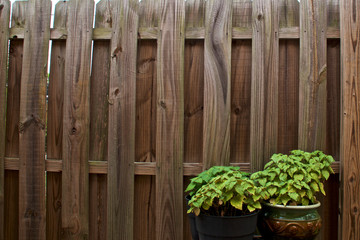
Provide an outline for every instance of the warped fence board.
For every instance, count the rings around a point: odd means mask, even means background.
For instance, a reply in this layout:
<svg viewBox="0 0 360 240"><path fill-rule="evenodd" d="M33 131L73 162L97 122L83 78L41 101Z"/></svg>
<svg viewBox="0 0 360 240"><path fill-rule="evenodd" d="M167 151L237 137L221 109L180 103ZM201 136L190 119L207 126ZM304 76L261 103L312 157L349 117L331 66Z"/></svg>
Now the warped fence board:
<svg viewBox="0 0 360 240"><path fill-rule="evenodd" d="M0 30L1 34L0 39L0 239L3 240L4 238L4 175L4 159L5 155L6 119L6 89L7 77L8 55L8 46L9 30L10 8L10 2L7 0L0 0Z"/></svg>
<svg viewBox="0 0 360 240"><path fill-rule="evenodd" d="M203 138L203 168L207 169L214 165L228 165L230 161L230 120L231 66L232 12L232 1L215 1L211 0L206 2L205 29L204 52L204 115Z"/></svg>
<svg viewBox="0 0 360 240"><path fill-rule="evenodd" d="M0 31L6 30L0 37L0 98L0 135L6 143L0 142L0 158L4 173L3 186L0 179L0 210L2 190L4 195L4 220L0 220L1 239L30 238L36 234L38 239L108 239L190 239L183 192L191 177L216 164L238 166L245 171L260 170L273 152L286 153L290 150L310 146L307 150L319 147L335 157L334 169L338 174L346 165L349 178L344 178L344 192L358 188L356 171L357 163L348 158L357 154L344 151L350 141L351 118L359 107L351 104L349 80L343 80L340 89L341 59L347 59L347 55L340 55L340 43L346 38L351 43L348 31L340 32L339 0L314 1L280 0L234 0L230 1L180 0L100 0L94 13L94 1L61 1L56 5L54 27L35 25L48 30L40 34L28 29L28 16L34 19L42 19L50 12L42 11L32 14L30 5L41 1L20 1L13 4L11 27L6 31L9 18L9 1L0 0ZM39 150L36 154L40 156L46 151L46 157L23 158L31 144L19 134L20 104L31 94L38 96L44 101L48 95L47 107L46 130L46 144L42 138ZM337 235L339 225L355 237L359 230L350 228L352 223L357 224L358 212L356 202L342 214L346 227L338 219L339 175L333 175L325 186L328 194L322 201L323 228L319 239L329 239ZM24 71L29 64L45 66L45 60L28 62L29 50L27 42L30 34L32 39L45 35L52 41L50 61L49 90L31 92L26 85L37 71ZM26 234L29 225L19 223L29 218L22 213L26 202L21 200L40 192L39 198L29 204L34 206L46 199L46 231ZM29 175L39 183L25 195L23 189L33 183L22 181ZM23 165L34 161L42 168L38 173ZM344 110L352 107L352 112L340 110L341 94L348 105L343 105ZM35 105L22 103L21 110L33 109ZM44 79L41 75L36 81L43 87ZM346 13L355 6L346 6L342 11ZM40 39L31 49L41 48ZM33 132L32 138L37 145L37 133ZM315 101L305 96L309 93L313 94ZM343 204L350 204L343 194ZM356 50L346 49L352 52L356 60ZM29 115L26 111L21 111L22 117ZM37 98L31 98L30 102L39 102ZM349 23L355 19L346 18ZM42 185L46 178L46 188Z"/></svg>

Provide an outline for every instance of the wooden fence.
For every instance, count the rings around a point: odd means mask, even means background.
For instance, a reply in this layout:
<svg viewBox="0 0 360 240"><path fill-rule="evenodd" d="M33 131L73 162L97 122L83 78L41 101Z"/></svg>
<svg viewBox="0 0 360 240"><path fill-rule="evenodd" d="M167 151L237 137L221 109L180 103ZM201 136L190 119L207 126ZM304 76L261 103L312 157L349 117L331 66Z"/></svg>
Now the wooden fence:
<svg viewBox="0 0 360 240"><path fill-rule="evenodd" d="M93 0L79 0L61 1L56 5L54 26L50 28L51 1L47 0L17 1L11 7L9 0L0 1L0 239L191 239L186 216L183 191L190 177L213 165L235 165L246 171L260 170L271 154L299 148L310 151L320 149L335 157L334 169L338 174L331 177L326 186L328 196L322 200L323 227L320 239L360 240L360 183L360 114L360 45L360 2L356 0L343 1L335 0L223 0L102 0L95 7ZM49 41L51 48L49 85L47 81Z"/></svg>

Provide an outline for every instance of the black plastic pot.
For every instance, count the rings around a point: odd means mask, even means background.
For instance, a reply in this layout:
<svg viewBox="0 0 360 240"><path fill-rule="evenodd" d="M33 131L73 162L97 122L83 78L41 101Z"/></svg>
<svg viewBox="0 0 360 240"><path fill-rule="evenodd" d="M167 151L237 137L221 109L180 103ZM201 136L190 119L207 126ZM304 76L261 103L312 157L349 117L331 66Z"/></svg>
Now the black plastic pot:
<svg viewBox="0 0 360 240"><path fill-rule="evenodd" d="M201 214L195 218L196 220L196 224L199 235L200 240L216 240L220 239L235 240L252 240L254 233L256 229L257 218L259 211L257 211L252 214L241 216L226 217L214 216L210 216Z"/></svg>
<svg viewBox="0 0 360 240"><path fill-rule="evenodd" d="M193 213L189 213L191 214L187 214L190 225L191 235L193 240L199 240L199 235L197 230L195 218L195 214ZM191 199L190 195L187 195L185 198L187 205L188 210L189 208L188 203Z"/></svg>

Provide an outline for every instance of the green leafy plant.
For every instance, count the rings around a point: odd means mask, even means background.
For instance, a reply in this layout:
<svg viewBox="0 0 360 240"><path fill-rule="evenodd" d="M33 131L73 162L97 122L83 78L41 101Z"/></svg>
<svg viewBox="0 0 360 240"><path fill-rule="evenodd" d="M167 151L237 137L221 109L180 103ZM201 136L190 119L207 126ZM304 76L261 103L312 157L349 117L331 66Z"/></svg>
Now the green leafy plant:
<svg viewBox="0 0 360 240"><path fill-rule="evenodd" d="M214 166L209 169L199 174L198 176L191 179L190 183L185 191L190 193L188 194L192 197L202 186L206 184L215 177L223 174L230 171L237 171L241 168L238 167L228 166ZM242 174L249 176L249 174L245 173Z"/></svg>
<svg viewBox="0 0 360 240"><path fill-rule="evenodd" d="M258 209L261 209L261 201L268 198L267 192L261 187L257 187L253 181L249 178L249 174L234 170L226 171L226 172L211 179L208 183L203 185L193 196L189 203L190 208L189 208L188 213L193 212L197 215L202 214L218 216L236 216L248 214Z"/></svg>
<svg viewBox="0 0 360 240"><path fill-rule="evenodd" d="M307 205L316 203L316 193L320 192L325 195L325 192L323 182L328 179L331 173L334 173L331 164L334 160L332 156L324 154L322 151L315 151L311 153L298 150L292 150L289 155L279 153L272 156L270 161L265 166L263 171L256 172L251 175L251 179L255 181L256 185L264 188L270 196L269 202L273 204L292 205Z"/></svg>

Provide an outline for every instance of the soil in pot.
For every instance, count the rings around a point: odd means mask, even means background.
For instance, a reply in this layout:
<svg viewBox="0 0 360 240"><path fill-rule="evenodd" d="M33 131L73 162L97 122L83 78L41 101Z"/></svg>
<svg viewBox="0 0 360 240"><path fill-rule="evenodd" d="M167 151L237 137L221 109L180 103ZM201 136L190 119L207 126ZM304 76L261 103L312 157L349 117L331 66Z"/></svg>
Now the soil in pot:
<svg viewBox="0 0 360 240"><path fill-rule="evenodd" d="M254 233L256 229L256 224L259 211L257 211L251 214L240 216L227 216L223 217L217 216L212 216L201 214L195 218L196 222L197 229L199 233L199 240L217 240L221 239L234 240L252 240Z"/></svg>
<svg viewBox="0 0 360 240"><path fill-rule="evenodd" d="M321 218L317 211L320 206L320 202L316 204L307 206L286 206L280 205L264 204L262 209L259 215L258 224L258 228L264 239L269 240L314 240L320 231L321 225Z"/></svg>

